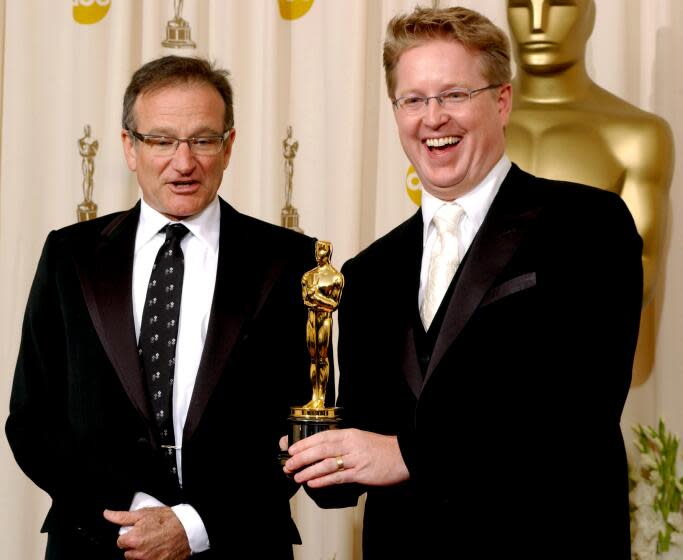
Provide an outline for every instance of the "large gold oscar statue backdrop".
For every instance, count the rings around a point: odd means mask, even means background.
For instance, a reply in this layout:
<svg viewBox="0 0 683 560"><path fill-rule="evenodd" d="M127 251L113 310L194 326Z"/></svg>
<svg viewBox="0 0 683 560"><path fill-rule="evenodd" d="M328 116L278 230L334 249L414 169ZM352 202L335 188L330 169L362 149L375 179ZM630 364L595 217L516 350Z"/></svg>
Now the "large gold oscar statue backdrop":
<svg viewBox="0 0 683 560"><path fill-rule="evenodd" d="M670 127L663 119L629 104L595 84L587 74L585 63L586 44L594 27L596 8L594 0L580 0L559 4L550 0L508 0L507 10L517 63L512 114L507 131L508 156L525 170L544 177L574 181L613 191L620 195L632 213L643 241L644 293L641 328L632 384L639 385L646 380L652 368L656 330L655 309L652 300L663 259L663 243L669 204L668 194L673 170L673 142Z"/></svg>

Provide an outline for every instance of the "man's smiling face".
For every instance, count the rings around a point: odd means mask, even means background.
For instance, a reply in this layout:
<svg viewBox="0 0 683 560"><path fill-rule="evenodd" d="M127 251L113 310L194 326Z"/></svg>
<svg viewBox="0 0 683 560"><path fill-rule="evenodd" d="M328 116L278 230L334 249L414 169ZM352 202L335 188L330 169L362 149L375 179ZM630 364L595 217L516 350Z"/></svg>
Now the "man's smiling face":
<svg viewBox="0 0 683 560"><path fill-rule="evenodd" d="M408 158L415 168L424 188L433 195L443 200L453 200L468 192L481 182L503 154L505 148L504 133L511 107L511 85L504 84L499 87L480 92L451 109L442 108L434 98L430 100L425 110L420 115L408 115L397 108L395 115L401 143ZM434 39L407 50L400 57L396 69L396 88L394 98L411 95L428 97L456 87L475 89L489 86L482 72L478 53L465 49L458 41Z"/></svg>

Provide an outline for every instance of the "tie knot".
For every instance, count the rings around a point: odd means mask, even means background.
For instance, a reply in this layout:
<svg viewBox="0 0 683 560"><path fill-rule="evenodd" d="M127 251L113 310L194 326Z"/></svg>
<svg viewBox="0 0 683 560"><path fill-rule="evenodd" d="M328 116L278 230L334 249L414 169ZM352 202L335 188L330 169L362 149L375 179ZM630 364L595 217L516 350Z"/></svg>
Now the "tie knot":
<svg viewBox="0 0 683 560"><path fill-rule="evenodd" d="M439 234L448 233L457 234L459 222L465 210L457 203L445 204L438 209L433 218L433 222Z"/></svg>
<svg viewBox="0 0 683 560"><path fill-rule="evenodd" d="M183 238L189 231L187 227L180 223L169 223L160 230L163 233L165 233L167 242L171 241L176 241L180 242Z"/></svg>

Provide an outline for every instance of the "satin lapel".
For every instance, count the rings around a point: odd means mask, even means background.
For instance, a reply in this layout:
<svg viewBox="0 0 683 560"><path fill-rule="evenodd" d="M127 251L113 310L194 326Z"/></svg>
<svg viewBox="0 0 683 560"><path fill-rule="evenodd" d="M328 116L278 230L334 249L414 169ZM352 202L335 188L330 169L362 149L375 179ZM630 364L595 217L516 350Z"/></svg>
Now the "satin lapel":
<svg viewBox="0 0 683 560"><path fill-rule="evenodd" d="M539 210L538 206L527 201L521 183L527 175L513 165L491 206L487 215L462 264L463 268L455 286L443 322L442 327L435 344L424 381L427 382L447 351L456 339L480 303L482 299L511 258L527 234L530 226L537 217Z"/></svg>
<svg viewBox="0 0 683 560"><path fill-rule="evenodd" d="M423 379L418 359L416 346L414 328L410 325L405 334L405 340L403 350L402 362L403 373L407 383L415 397L419 398L423 385Z"/></svg>
<svg viewBox="0 0 683 560"><path fill-rule="evenodd" d="M209 400L225 368L231 353L239 340L245 321L254 317L264 303L271 288L279 276L284 263L280 261L268 263L268 267L260 273L258 256L255 250L258 245L257 232L246 232L244 227L248 220L221 199L221 224L217 273L210 319L207 334L184 429L183 440L189 440L197 427ZM249 237L251 242L245 243L245 236Z"/></svg>
<svg viewBox="0 0 683 560"><path fill-rule="evenodd" d="M140 413L146 418L151 419L151 410L146 394L138 356L135 335L132 300L132 276L135 238L139 219L140 207L139 202L133 209L120 215L104 229L93 255L78 255L77 266L82 287L89 313L96 331L109 358L128 396Z"/></svg>
<svg viewBox="0 0 683 560"><path fill-rule="evenodd" d="M405 269L397 276L406 283L399 293L396 304L405 306L403 313L398 314L406 319L405 334L401 364L404 377L414 395L418 398L422 388L423 377L418 360L413 323L413 319L417 316L418 296L423 243L423 225L421 209L406 223L405 237L400 240L396 262L405 264Z"/></svg>

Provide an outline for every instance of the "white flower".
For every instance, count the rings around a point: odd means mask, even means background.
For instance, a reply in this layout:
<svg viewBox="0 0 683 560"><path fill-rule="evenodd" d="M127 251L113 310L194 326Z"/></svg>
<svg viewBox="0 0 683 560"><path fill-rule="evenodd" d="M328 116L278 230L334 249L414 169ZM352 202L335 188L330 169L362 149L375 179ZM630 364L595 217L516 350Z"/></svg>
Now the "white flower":
<svg viewBox="0 0 683 560"><path fill-rule="evenodd" d="M683 548L678 547L680 546L671 545L668 551L660 553L657 560L683 560Z"/></svg>
<svg viewBox="0 0 683 560"><path fill-rule="evenodd" d="M654 486L658 487L662 486L663 481L659 472L655 470L654 470L650 472L650 483Z"/></svg>
<svg viewBox="0 0 683 560"><path fill-rule="evenodd" d="M657 539L646 539L643 534L636 532L636 534L632 544L632 558L636 560L656 560L656 553Z"/></svg>
<svg viewBox="0 0 683 560"><path fill-rule="evenodd" d="M629 478L632 490L629 495L629 500L632 507L632 560L683 560L683 513L678 506L681 502L683 491L683 453L679 453L679 438L665 429L664 423L660 420L657 431L650 427L637 426L633 429L637 437L635 443L638 453L633 457L629 457ZM668 550L656 553L660 535L665 539L661 542ZM662 510L669 511L667 519L664 519ZM664 475L660 472L660 468L664 469ZM663 510L655 509L656 505ZM673 468L668 467L674 462Z"/></svg>
<svg viewBox="0 0 683 560"><path fill-rule="evenodd" d="M657 488L654 486L644 481L640 481L631 492L630 496L631 500L631 503L639 508L645 506L649 506L651 507L654 502L657 492Z"/></svg>
<svg viewBox="0 0 683 560"><path fill-rule="evenodd" d="M656 462L653 456L649 453L641 454L641 466L646 469L656 470L657 466Z"/></svg>
<svg viewBox="0 0 683 560"><path fill-rule="evenodd" d="M636 531L644 536L645 539L649 540L657 537L659 531L664 532L666 528L664 522L659 514L652 507L645 505L639 507L635 514Z"/></svg>

